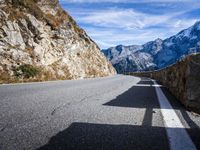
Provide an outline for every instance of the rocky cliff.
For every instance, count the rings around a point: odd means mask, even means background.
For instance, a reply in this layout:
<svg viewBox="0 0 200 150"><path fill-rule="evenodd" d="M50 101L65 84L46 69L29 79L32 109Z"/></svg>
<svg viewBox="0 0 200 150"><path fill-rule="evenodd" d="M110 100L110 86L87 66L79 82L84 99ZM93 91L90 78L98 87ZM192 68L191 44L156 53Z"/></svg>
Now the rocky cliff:
<svg viewBox="0 0 200 150"><path fill-rule="evenodd" d="M175 64L164 69L152 72L135 73L131 73L134 75L139 76L144 76L148 77L153 78L159 81L169 89L171 93L187 107L199 113L200 113L200 53L196 54L194 54L187 57L183 60Z"/></svg>
<svg viewBox="0 0 200 150"><path fill-rule="evenodd" d="M0 0L0 75L0 82L10 82L38 80L72 79L107 76L115 74L115 70L102 54L98 46L90 38L76 23L68 13L63 10L59 4L58 0Z"/></svg>

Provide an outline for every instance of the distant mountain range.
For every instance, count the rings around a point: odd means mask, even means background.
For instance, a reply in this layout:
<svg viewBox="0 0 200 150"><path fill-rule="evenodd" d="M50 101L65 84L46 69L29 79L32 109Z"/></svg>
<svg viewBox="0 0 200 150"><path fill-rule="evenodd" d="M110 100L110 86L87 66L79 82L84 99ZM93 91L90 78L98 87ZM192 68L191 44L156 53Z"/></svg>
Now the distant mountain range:
<svg viewBox="0 0 200 150"><path fill-rule="evenodd" d="M120 45L106 49L102 50L102 51L108 59L113 65L116 69L118 73L128 72L141 71L155 70L163 68L178 61L179 60L192 53L199 52L200 52L200 21L198 22L197 22L192 26L187 29L183 30L177 34L171 37L164 40L160 39L157 39L153 41L151 41L143 45L136 45L126 46Z"/></svg>

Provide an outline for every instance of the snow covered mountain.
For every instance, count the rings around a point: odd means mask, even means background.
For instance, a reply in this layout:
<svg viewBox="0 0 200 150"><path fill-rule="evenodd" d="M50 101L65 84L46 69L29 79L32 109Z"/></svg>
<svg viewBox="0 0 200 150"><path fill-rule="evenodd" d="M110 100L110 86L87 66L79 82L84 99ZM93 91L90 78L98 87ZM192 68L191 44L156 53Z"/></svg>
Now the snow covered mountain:
<svg viewBox="0 0 200 150"><path fill-rule="evenodd" d="M105 55L111 62L118 72L118 73L138 71L143 71L159 69L163 68L169 65L174 63L179 60L192 53L199 52L200 52L200 21L194 24L194 25L187 29L183 30L174 36L171 37L164 40L158 39L154 40L156 41L151 41L143 45L139 45L125 46L121 45L107 49L102 50L102 51Z"/></svg>

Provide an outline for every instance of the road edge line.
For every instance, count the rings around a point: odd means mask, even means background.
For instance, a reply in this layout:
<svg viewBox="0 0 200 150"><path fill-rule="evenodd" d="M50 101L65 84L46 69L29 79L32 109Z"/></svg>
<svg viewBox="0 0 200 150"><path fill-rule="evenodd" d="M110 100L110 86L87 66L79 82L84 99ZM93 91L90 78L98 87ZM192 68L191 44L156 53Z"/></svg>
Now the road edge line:
<svg viewBox="0 0 200 150"><path fill-rule="evenodd" d="M188 134L185 128L181 122L179 118L173 108L169 102L167 98L164 94L161 88L157 86L155 86L155 89L158 101L159 101L160 107L164 122L171 150L196 150L196 147ZM157 82L152 80L153 83L157 85Z"/></svg>

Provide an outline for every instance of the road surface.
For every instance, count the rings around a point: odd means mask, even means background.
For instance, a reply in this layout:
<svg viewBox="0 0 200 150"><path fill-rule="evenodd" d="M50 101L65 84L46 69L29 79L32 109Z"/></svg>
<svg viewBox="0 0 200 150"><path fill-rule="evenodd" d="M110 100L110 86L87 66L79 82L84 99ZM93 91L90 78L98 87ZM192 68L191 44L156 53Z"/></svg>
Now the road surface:
<svg viewBox="0 0 200 150"><path fill-rule="evenodd" d="M117 75L116 76L92 79L68 81L56 81L40 83L13 84L7 85L0 85L0 150L27 150L36 149L41 150L45 149L49 150L88 149L110 150L115 149L123 150L136 149L140 150L143 149L178 149L200 149L200 116L194 113L186 111L184 107L162 86L150 79L129 76Z"/></svg>

